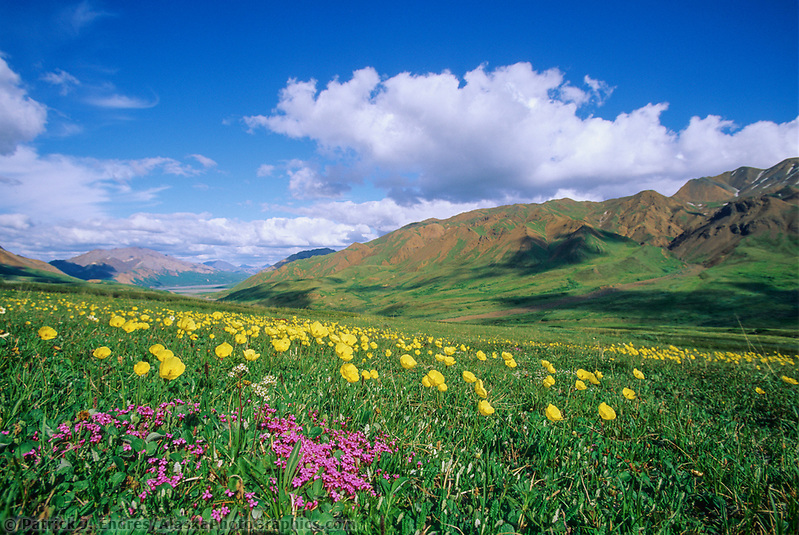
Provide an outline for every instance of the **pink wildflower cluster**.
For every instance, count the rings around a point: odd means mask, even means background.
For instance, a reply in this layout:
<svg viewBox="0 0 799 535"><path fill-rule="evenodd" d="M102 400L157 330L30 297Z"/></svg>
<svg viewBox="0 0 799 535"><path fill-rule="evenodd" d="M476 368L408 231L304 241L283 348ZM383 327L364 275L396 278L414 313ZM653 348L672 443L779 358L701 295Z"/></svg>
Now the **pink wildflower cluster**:
<svg viewBox="0 0 799 535"><path fill-rule="evenodd" d="M363 432L347 431L345 422L338 422L331 425L325 420L319 421L315 414L311 415L314 425L321 428L322 432L313 439L303 435L301 426L297 423L294 414L283 418L275 417L275 411L265 406L261 411L259 429L267 430L259 436L263 443L269 442L272 450L278 457L275 463L283 469L296 443L301 441L299 470L291 484L296 488L300 488L303 484L321 479L325 488L334 501L354 496L358 491L365 491L376 495L365 469L380 460L380 454L395 452L397 448L393 442L388 442L383 438L377 438L370 442ZM299 508L308 508L317 505L305 503L301 496L297 496L294 505ZM387 478L392 477L387 474L382 475Z"/></svg>

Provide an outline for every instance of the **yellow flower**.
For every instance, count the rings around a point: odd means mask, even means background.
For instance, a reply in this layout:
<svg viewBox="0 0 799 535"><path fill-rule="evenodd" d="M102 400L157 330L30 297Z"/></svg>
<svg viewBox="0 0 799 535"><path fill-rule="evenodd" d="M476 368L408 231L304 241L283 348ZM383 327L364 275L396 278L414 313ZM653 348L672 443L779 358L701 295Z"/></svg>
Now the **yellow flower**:
<svg viewBox="0 0 799 535"><path fill-rule="evenodd" d="M795 385L799 384L796 379L783 375L782 374L781 378L783 381L789 384Z"/></svg>
<svg viewBox="0 0 799 535"><path fill-rule="evenodd" d="M335 347L335 351L338 356L344 361L348 361L352 360L353 356L353 348L347 344L343 342L338 342Z"/></svg>
<svg viewBox="0 0 799 535"><path fill-rule="evenodd" d="M215 349L216 356L220 358L224 358L230 355L233 351L233 347L227 342L222 342L224 343L218 345Z"/></svg>
<svg viewBox="0 0 799 535"><path fill-rule="evenodd" d="M487 416L492 414L496 411L487 400L483 399L478 404L478 410L482 416Z"/></svg>
<svg viewBox="0 0 799 535"><path fill-rule="evenodd" d="M437 370L431 370L427 375L429 379L432 386L438 386L444 383L445 381L443 374Z"/></svg>
<svg viewBox="0 0 799 535"><path fill-rule="evenodd" d="M479 350L476 354L477 358L482 361L488 360L487 359L486 354L481 350Z"/></svg>
<svg viewBox="0 0 799 535"><path fill-rule="evenodd" d="M310 326L310 331L311 335L315 338L322 338L328 335L329 333L328 329L324 326L318 321L316 321Z"/></svg>
<svg viewBox="0 0 799 535"><path fill-rule="evenodd" d="M483 381L478 379L474 384L475 392L477 395L484 399L487 398L487 394L488 394L485 388L484 389Z"/></svg>
<svg viewBox="0 0 799 535"><path fill-rule="evenodd" d="M463 371L462 376L465 382L469 383L473 383L477 381L476 377L472 372L468 371Z"/></svg>
<svg viewBox="0 0 799 535"><path fill-rule="evenodd" d="M346 379L349 383L353 383L358 382L360 376L357 367L351 363L347 362L341 366L340 371L342 377Z"/></svg>
<svg viewBox="0 0 799 535"><path fill-rule="evenodd" d="M501 355L504 360L511 360L513 359L513 355L511 353L507 352L502 352Z"/></svg>
<svg viewBox="0 0 799 535"><path fill-rule="evenodd" d="M443 349L445 356L450 356L454 354L457 350L457 348L452 346L447 346Z"/></svg>
<svg viewBox="0 0 799 535"><path fill-rule="evenodd" d="M437 389L441 392L446 392L448 388L446 384L444 383L442 383L437 385Z"/></svg>
<svg viewBox="0 0 799 535"><path fill-rule="evenodd" d="M582 381L578 379L575 383L575 388L578 390L586 390L587 388L586 384Z"/></svg>
<svg viewBox="0 0 799 535"><path fill-rule="evenodd" d="M149 352L154 356L158 356L156 355L161 351L165 349L165 347L161 344L154 344L149 348Z"/></svg>
<svg viewBox="0 0 799 535"><path fill-rule="evenodd" d="M374 369L373 368L370 372L371 379L378 379L379 377L378 371Z"/></svg>
<svg viewBox="0 0 799 535"><path fill-rule="evenodd" d="M385 351L385 355L386 357L390 357L392 354L391 350L390 349L386 349Z"/></svg>
<svg viewBox="0 0 799 535"><path fill-rule="evenodd" d="M443 359L444 364L447 366L451 366L455 364L456 362L457 361L453 358L455 357L447 356Z"/></svg>
<svg viewBox="0 0 799 535"><path fill-rule="evenodd" d="M550 365L546 366L546 369L549 374L555 374L556 372L556 370L552 364L548 364Z"/></svg>
<svg viewBox="0 0 799 535"><path fill-rule="evenodd" d="M42 326L38 331L38 336L43 340L49 340L53 339L57 336L57 332L52 328L48 326Z"/></svg>
<svg viewBox="0 0 799 535"><path fill-rule="evenodd" d="M636 367L633 372L633 374L636 378L641 380L645 379L645 377L643 373L639 370Z"/></svg>
<svg viewBox="0 0 799 535"><path fill-rule="evenodd" d="M603 379L603 375L601 371L595 370L594 374L596 378L600 380Z"/></svg>
<svg viewBox="0 0 799 535"><path fill-rule="evenodd" d="M172 380L180 376L185 370L185 364L177 357L173 356L165 359L160 363L159 372L160 377L168 380Z"/></svg>
<svg viewBox="0 0 799 535"><path fill-rule="evenodd" d="M196 324L192 318L186 317L182 317L179 321L177 325L179 329L189 332L196 330L197 328Z"/></svg>
<svg viewBox="0 0 799 535"><path fill-rule="evenodd" d="M237 333L234 338L235 343L238 345L242 345L246 343L247 342L247 338L246 334L242 333Z"/></svg>
<svg viewBox="0 0 799 535"><path fill-rule="evenodd" d="M93 356L96 358L101 360L107 358L111 353L111 349L105 346L100 346L102 347L99 347L93 351Z"/></svg>
<svg viewBox="0 0 799 535"><path fill-rule="evenodd" d="M633 400L637 397L635 391L629 388L624 388L622 392L624 397L629 400Z"/></svg>
<svg viewBox="0 0 799 535"><path fill-rule="evenodd" d="M511 358L512 359L508 359L504 360L505 365L509 367L509 368L513 368L517 367L517 363L516 363L515 359Z"/></svg>
<svg viewBox="0 0 799 535"><path fill-rule="evenodd" d="M244 356L247 361L253 361L257 360L260 356L260 353L256 353L255 350L250 348L251 349L248 349L244 350Z"/></svg>
<svg viewBox="0 0 799 535"><path fill-rule="evenodd" d="M113 315L108 324L112 327L121 327L125 324L126 320L122 317L117 315Z"/></svg>
<svg viewBox="0 0 799 535"><path fill-rule="evenodd" d="M422 385L428 388L433 386L430 381L430 379L428 375L425 375L422 380Z"/></svg>
<svg viewBox="0 0 799 535"><path fill-rule="evenodd" d="M291 340L285 337L280 339L272 339L271 342L276 352L280 353L284 352L288 350L291 344Z"/></svg>
<svg viewBox="0 0 799 535"><path fill-rule="evenodd" d="M145 375L149 372L150 368L150 364L144 361L140 361L134 365L134 372L139 376Z"/></svg>
<svg viewBox="0 0 799 535"><path fill-rule="evenodd" d="M162 349L156 354L156 358L161 362L169 358L175 357L172 351L167 349Z"/></svg>
<svg viewBox="0 0 799 535"><path fill-rule="evenodd" d="M561 421L564 419L562 415L560 410L555 406L553 404L549 404L545 412L546 416L550 421L555 422Z"/></svg>
<svg viewBox="0 0 799 535"><path fill-rule="evenodd" d="M604 402L599 405L599 413L602 419L607 420L612 420L616 418L616 414L614 410Z"/></svg>
<svg viewBox="0 0 799 535"><path fill-rule="evenodd" d="M755 391L757 391L755 392L762 395L766 393L765 392L762 388L758 387L756 387Z"/></svg>
<svg viewBox="0 0 799 535"><path fill-rule="evenodd" d="M552 365L551 364L548 360L540 360L542 367L546 368Z"/></svg>
<svg viewBox="0 0 799 535"><path fill-rule="evenodd" d="M416 366L417 362L411 356L407 354L403 354L400 359L400 363L404 369L411 369Z"/></svg>
<svg viewBox="0 0 799 535"><path fill-rule="evenodd" d="M369 380L371 377L370 372L366 370L362 370L361 372L361 376L362 376L364 380Z"/></svg>
<svg viewBox="0 0 799 535"><path fill-rule="evenodd" d="M555 384L555 379L550 375L548 375L543 381L543 385L547 388L549 388Z"/></svg>

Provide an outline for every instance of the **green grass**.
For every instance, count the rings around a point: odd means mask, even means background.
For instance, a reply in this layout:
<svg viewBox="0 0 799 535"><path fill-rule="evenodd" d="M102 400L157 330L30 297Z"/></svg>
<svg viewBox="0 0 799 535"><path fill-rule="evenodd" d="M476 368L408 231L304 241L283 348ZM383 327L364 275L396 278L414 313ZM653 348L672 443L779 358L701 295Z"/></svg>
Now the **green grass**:
<svg viewBox="0 0 799 535"><path fill-rule="evenodd" d="M797 376L798 357L777 344L781 333L729 335L720 328L634 331L569 323L512 327L443 324L429 320L360 316L332 311L270 310L190 299L154 292L90 288L43 292L41 286L0 291L0 521L17 520L21 529L37 518L81 523L96 528L124 521L132 533L132 519L181 523L227 533L211 516L227 508L226 519L260 524L287 533L307 533L322 525L332 533L795 533L799 528L799 387L780 378ZM321 483L295 478L314 463L310 448L326 449L329 466L375 450L382 441L391 446L379 458L363 457L347 473L360 476L369 488L344 493L338 502ZM353 364L380 377L349 384L338 371L343 362L329 343L350 332L357 337ZM159 362L148 348L162 343L185 363L185 371L172 381L158 377ZM479 414L475 389L460 377L468 369L484 382L494 415ZM161 464L170 478L182 466L175 488L166 483L139 497ZM574 388L577 368L602 372L600 383L580 392ZM108 323L119 314L141 323L144 314L150 327L127 332ZM422 386L421 379L434 368L446 377L447 391ZM257 383L267 375L275 378L264 401L244 379ZM558 406L566 420L552 423L543 415L549 403ZM543 359L555 366L555 386L545 389ZM615 409L617 419L605 422L596 411L602 401ZM451 346L456 363L449 367L433 357ZM317 341L309 334L316 319L330 330ZM143 378L133 373L133 365L144 359L153 367ZM291 336L290 349L277 353L271 340ZM233 345L233 353L221 360L214 351L223 341ZM404 369L398 361L402 353L414 354L416 368ZM59 333L47 341L36 334L46 324ZM112 354L102 361L91 354L106 345ZM244 347L261 353L256 361L244 361ZM239 363L249 366L244 376L228 376ZM310 509L296 508L297 498L316 503ZM623 387L636 390L635 401L622 397ZM508 367L500 353L511 354L517 367ZM241 345L232 333L250 330ZM633 369L644 371L645 379L634 378ZM361 336L375 345L363 350ZM162 414L157 423L146 409ZM297 436L304 447L291 448Z"/></svg>

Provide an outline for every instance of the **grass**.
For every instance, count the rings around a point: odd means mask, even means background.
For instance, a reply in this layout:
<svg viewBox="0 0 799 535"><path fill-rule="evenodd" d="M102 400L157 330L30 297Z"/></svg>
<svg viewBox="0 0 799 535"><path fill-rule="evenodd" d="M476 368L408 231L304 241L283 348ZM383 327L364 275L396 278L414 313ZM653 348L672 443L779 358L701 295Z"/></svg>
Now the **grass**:
<svg viewBox="0 0 799 535"><path fill-rule="evenodd" d="M792 383L799 359L777 333L728 337L721 329L683 330L672 340L667 331L616 331L608 327L581 328L580 323L513 327L458 325L321 311L256 308L203 301L138 290L104 295L117 289L28 287L0 288L0 522L14 521L17 529L56 531L70 522L92 532L122 526L131 534L167 526L232 533L245 524L283 533L425 533L795 533L799 528L799 386ZM353 349L352 366L375 375L349 383L342 374L341 343ZM462 375L468 370L483 382L494 414L482 415L477 406L482 397ZM154 343L172 351L186 368L172 380L159 376L177 363L153 352ZM422 385L422 379L433 369L444 375L447 390ZM575 389L579 369L602 377L582 391ZM560 409L565 420L551 422L544 414L550 403ZM601 402L615 409L616 419L604 420L597 411ZM151 365L147 375L133 373L138 361ZM405 353L418 363L408 370L399 363ZM51 340L38 334L45 325L58 333ZM216 353L223 342L233 350L222 359ZM102 359L93 356L101 346L111 353ZM556 381L549 389L541 383L548 374ZM635 390L634 400L622 395L625 387ZM245 348L260 356L246 361Z"/></svg>

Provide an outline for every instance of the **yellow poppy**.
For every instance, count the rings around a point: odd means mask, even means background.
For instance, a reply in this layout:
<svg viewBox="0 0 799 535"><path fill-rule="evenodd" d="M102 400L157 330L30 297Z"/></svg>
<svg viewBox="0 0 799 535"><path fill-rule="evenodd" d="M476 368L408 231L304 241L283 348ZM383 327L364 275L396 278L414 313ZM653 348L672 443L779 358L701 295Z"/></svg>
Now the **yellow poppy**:
<svg viewBox="0 0 799 535"><path fill-rule="evenodd" d="M614 410L604 402L599 405L599 413L602 419L607 420L612 420L616 418L616 414Z"/></svg>
<svg viewBox="0 0 799 535"><path fill-rule="evenodd" d="M110 356L111 352L110 348L104 346L96 348L93 352L93 356L98 359L102 360Z"/></svg>
<svg viewBox="0 0 799 535"><path fill-rule="evenodd" d="M112 316L108 324L112 327L122 327L126 322L126 320L122 317L117 315Z"/></svg>
<svg viewBox="0 0 799 535"><path fill-rule="evenodd" d="M340 371L341 375L350 383L354 383L358 381L360 376L357 367L351 363L347 362L341 366Z"/></svg>
<svg viewBox="0 0 799 535"><path fill-rule="evenodd" d="M172 351L167 349L162 349L156 354L156 358L161 362L169 358L175 357Z"/></svg>
<svg viewBox="0 0 799 535"><path fill-rule="evenodd" d="M276 352L281 353L286 351L289 349L291 342L290 338L272 339L271 342Z"/></svg>
<svg viewBox="0 0 799 535"><path fill-rule="evenodd" d="M422 380L422 385L428 388L433 386L430 381L430 379L428 375L425 375Z"/></svg>
<svg viewBox="0 0 799 535"><path fill-rule="evenodd" d="M548 364L550 365L546 366L546 369L549 374L553 374L556 373L556 370L552 364Z"/></svg>
<svg viewBox="0 0 799 535"><path fill-rule="evenodd" d="M633 371L634 378L635 377L641 380L645 379L645 377L643 373L639 370L636 367Z"/></svg>
<svg viewBox="0 0 799 535"><path fill-rule="evenodd" d="M756 387L755 392L761 395L765 394L765 392L762 388L758 387Z"/></svg>
<svg viewBox="0 0 799 535"><path fill-rule="evenodd" d="M795 385L799 384L796 379L783 375L782 374L781 378L783 381L789 384Z"/></svg>
<svg viewBox="0 0 799 535"><path fill-rule="evenodd" d="M149 372L150 368L150 364L144 361L140 361L134 365L134 373L139 376L145 375Z"/></svg>
<svg viewBox="0 0 799 535"><path fill-rule="evenodd" d="M516 361L512 358L510 359L505 359L504 361L505 365L509 367L509 368L513 368L517 367L517 365Z"/></svg>
<svg viewBox="0 0 799 535"><path fill-rule="evenodd" d="M374 369L373 368L370 372L371 379L378 379L379 377L378 371Z"/></svg>
<svg viewBox="0 0 799 535"><path fill-rule="evenodd" d="M477 358L482 361L488 360L487 359L486 354L481 350L479 350L476 354Z"/></svg>
<svg viewBox="0 0 799 535"><path fill-rule="evenodd" d="M462 376L465 382L469 383L473 383L476 382L477 378L476 377L472 372L468 371L463 371Z"/></svg>
<svg viewBox="0 0 799 535"><path fill-rule="evenodd" d="M485 388L484 389L483 381L479 379L474 383L475 393L483 399L487 398L487 394L488 394Z"/></svg>
<svg viewBox="0 0 799 535"><path fill-rule="evenodd" d="M218 345L215 349L215 353L217 357L221 358L225 358L231 354L233 350L233 348L228 342L224 342Z"/></svg>
<svg viewBox="0 0 799 535"><path fill-rule="evenodd" d="M155 344L151 346L150 345L149 351L152 355L157 356L157 354L161 351L165 349L165 347L161 344Z"/></svg>
<svg viewBox="0 0 799 535"><path fill-rule="evenodd" d="M513 359L513 355L511 353L507 352L502 352L501 355L504 360L511 360Z"/></svg>
<svg viewBox="0 0 799 535"><path fill-rule="evenodd" d="M549 404L545 412L546 416L550 421L555 422L561 421L564 419L562 415L560 410L555 406L553 404Z"/></svg>
<svg viewBox="0 0 799 535"><path fill-rule="evenodd" d="M555 379L550 375L548 375L543 381L543 385L547 388L549 388L555 384Z"/></svg>
<svg viewBox="0 0 799 535"><path fill-rule="evenodd" d="M38 336L43 340L49 340L53 339L58 335L56 330L48 326L42 326L38 331Z"/></svg>
<svg viewBox="0 0 799 535"><path fill-rule="evenodd" d="M338 342L335 347L335 351L337 356L346 362L352 360L353 356L353 348L347 344L343 342Z"/></svg>
<svg viewBox="0 0 799 535"><path fill-rule="evenodd" d="M260 354L255 352L255 350L250 348L251 349L248 349L244 350L244 356L247 361L253 361L257 360L260 356Z"/></svg>
<svg viewBox="0 0 799 535"><path fill-rule="evenodd" d="M315 321L310 327L310 331L311 335L315 338L322 338L328 335L329 333L328 329L324 326L318 321Z"/></svg>
<svg viewBox="0 0 799 535"><path fill-rule="evenodd" d="M629 388L624 388L622 392L624 397L629 400L633 400L637 397L635 391Z"/></svg>
<svg viewBox="0 0 799 535"><path fill-rule="evenodd" d="M234 338L235 343L239 345L243 345L247 342L247 338L246 334L242 333L237 333Z"/></svg>
<svg viewBox="0 0 799 535"><path fill-rule="evenodd" d="M180 376L185 370L185 364L177 357L173 356L165 359L160 363L159 372L160 377L168 380L172 380Z"/></svg>
<svg viewBox="0 0 799 535"><path fill-rule="evenodd" d="M404 369L411 369L416 366L417 362L411 356L407 354L403 354L400 358L400 363Z"/></svg>
<svg viewBox="0 0 799 535"><path fill-rule="evenodd" d="M448 388L445 382L437 385L437 389L441 392L446 392Z"/></svg>
<svg viewBox="0 0 799 535"><path fill-rule="evenodd" d="M586 390L587 388L586 384L582 381L578 379L575 383L575 388L578 390Z"/></svg>
<svg viewBox="0 0 799 535"><path fill-rule="evenodd" d="M482 416L487 416L492 414L496 411L487 400L483 399L478 404L478 410Z"/></svg>
<svg viewBox="0 0 799 535"><path fill-rule="evenodd" d="M445 381L443 374L436 370L432 370L426 375L430 378L431 386L438 386L444 383Z"/></svg>

